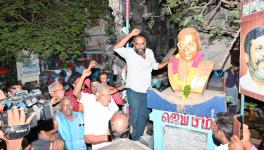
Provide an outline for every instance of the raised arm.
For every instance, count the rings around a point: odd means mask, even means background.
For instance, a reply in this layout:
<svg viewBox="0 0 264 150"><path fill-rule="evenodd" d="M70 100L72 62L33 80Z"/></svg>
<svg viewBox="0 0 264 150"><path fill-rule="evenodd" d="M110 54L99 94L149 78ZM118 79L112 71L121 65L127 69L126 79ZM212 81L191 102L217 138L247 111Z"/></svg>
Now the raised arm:
<svg viewBox="0 0 264 150"><path fill-rule="evenodd" d="M116 44L114 48L120 48L124 47L125 44L133 37L140 34L140 30L136 28L135 27L132 31L132 32L129 33L129 34Z"/></svg>
<svg viewBox="0 0 264 150"><path fill-rule="evenodd" d="M83 83L86 78L86 77L90 76L91 72L91 69L96 66L97 62L96 64L96 61L92 60L90 63L88 68L84 70L79 80L76 85L76 86L73 91L74 96L79 100L81 99L81 91Z"/></svg>
<svg viewBox="0 0 264 150"><path fill-rule="evenodd" d="M171 58L164 61L158 64L158 69L160 69L164 68L167 64L173 61L173 55Z"/></svg>
<svg viewBox="0 0 264 150"><path fill-rule="evenodd" d="M87 143L96 144L106 142L110 141L108 139L108 135L85 135L85 142Z"/></svg>

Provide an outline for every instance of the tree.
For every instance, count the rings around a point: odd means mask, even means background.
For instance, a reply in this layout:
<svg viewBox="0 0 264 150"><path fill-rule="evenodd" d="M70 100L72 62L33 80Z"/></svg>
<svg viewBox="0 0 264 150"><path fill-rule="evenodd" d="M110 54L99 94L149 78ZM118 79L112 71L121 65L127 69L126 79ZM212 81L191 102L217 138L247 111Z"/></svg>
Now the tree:
<svg viewBox="0 0 264 150"><path fill-rule="evenodd" d="M223 69L230 55L230 51L234 48L239 38L240 28L240 17L241 9L240 0L159 0L159 5L162 6L162 11L158 13L149 12L144 15L144 18L151 29L155 23L160 17L167 18L169 21L167 28L174 28L170 34L170 37L175 37L179 30L185 27L194 27L200 32L202 36L206 37L207 40L209 36L209 41L215 41L223 39L228 39L228 43L222 43L225 45L229 45L225 55L222 61L218 64L219 69ZM149 0L145 1L150 2Z"/></svg>
<svg viewBox="0 0 264 150"><path fill-rule="evenodd" d="M79 55L84 46L83 39L86 36L84 30L88 23L87 17L98 17L108 10L107 1L101 0L14 0L8 1L0 0L1 9L0 12L0 56L0 62L12 62L23 59L24 57L21 52L24 49L34 52L45 58L54 57L59 57L62 61L72 56Z"/></svg>
<svg viewBox="0 0 264 150"><path fill-rule="evenodd" d="M240 21L239 23L240 15L240 11L241 9L239 0L159 0L160 4L163 8L161 14L158 16L156 16L152 13L146 13L144 16L145 22L146 20L151 28L155 22L155 18L159 18L159 17L164 15L168 17L172 23L176 24L180 29L187 26L193 26L201 32L207 33L211 35L212 37L216 37L220 38L224 36L229 36L234 37L239 29ZM221 8L227 10L224 12L225 16L224 20L218 20L212 21L218 12L219 14Z"/></svg>

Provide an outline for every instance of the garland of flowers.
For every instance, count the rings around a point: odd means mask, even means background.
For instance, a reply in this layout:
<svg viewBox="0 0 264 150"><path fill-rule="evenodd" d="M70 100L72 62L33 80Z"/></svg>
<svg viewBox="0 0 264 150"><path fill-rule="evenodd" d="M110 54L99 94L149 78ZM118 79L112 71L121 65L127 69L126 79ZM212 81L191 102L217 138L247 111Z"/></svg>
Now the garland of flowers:
<svg viewBox="0 0 264 150"><path fill-rule="evenodd" d="M183 81L182 82L179 78L178 71L179 63L179 59L180 57L178 53L175 57L175 58L172 63L172 73L176 75L173 76L173 80L181 87L185 87L183 89L182 95L182 99L184 99L185 100L189 95L192 89L191 84L196 72L198 66L201 60L203 59L204 55L200 50L195 58L193 62L192 66L189 71L187 78L187 80Z"/></svg>

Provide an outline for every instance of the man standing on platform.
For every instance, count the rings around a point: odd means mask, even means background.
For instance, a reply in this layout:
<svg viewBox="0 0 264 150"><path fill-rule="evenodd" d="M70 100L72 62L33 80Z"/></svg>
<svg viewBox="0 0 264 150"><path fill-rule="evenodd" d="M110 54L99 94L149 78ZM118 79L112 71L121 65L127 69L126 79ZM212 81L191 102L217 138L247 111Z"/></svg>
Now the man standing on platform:
<svg viewBox="0 0 264 150"><path fill-rule="evenodd" d="M160 69L166 66L170 61L168 60L161 63L157 63L154 57L153 50L146 48L146 40L145 36L141 34L139 29L133 29L133 31L115 45L114 51L118 53L122 57L126 60L127 66L127 77L126 81L127 93L127 97L130 108L130 121L133 128L133 131L131 136L132 140L139 140L143 134L148 117L149 113L147 106L147 90L151 85L151 73L153 69L156 70ZM133 42L134 48L124 48L124 45L133 37Z"/></svg>
<svg viewBox="0 0 264 150"><path fill-rule="evenodd" d="M237 62L232 62L231 65L232 65L229 69L224 72L223 85L224 91L226 96L229 97L230 97L231 103L234 105L236 105L236 112L239 112L240 104L238 97L239 76L238 72L239 66Z"/></svg>

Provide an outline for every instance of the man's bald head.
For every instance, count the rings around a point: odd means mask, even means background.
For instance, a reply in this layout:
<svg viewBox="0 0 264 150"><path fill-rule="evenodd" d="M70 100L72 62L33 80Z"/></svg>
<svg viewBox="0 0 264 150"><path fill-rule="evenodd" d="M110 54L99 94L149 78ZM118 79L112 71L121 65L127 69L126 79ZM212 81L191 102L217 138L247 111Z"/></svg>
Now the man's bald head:
<svg viewBox="0 0 264 150"><path fill-rule="evenodd" d="M115 113L112 117L109 123L109 128L111 135L113 139L118 138L128 138L130 130L129 125L129 121L127 115L120 111L119 111Z"/></svg>
<svg viewBox="0 0 264 150"><path fill-rule="evenodd" d="M185 36L189 34L193 35L195 37L196 41L197 43L198 41L199 46L201 44L200 33L194 28L188 27L190 28L184 28L179 32L178 37L177 37L179 41Z"/></svg>

